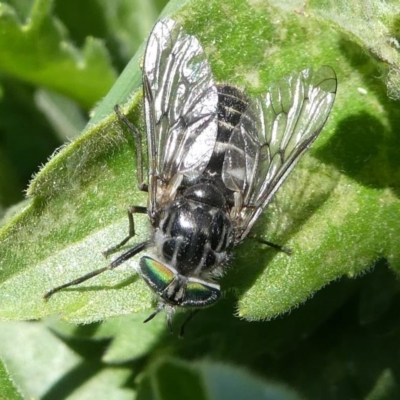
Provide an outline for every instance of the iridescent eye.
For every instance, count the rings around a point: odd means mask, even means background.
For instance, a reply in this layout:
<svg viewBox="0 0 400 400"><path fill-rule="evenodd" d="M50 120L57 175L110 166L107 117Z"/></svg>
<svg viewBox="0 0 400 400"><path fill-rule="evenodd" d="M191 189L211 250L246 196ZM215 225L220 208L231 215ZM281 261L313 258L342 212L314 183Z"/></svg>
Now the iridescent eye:
<svg viewBox="0 0 400 400"><path fill-rule="evenodd" d="M203 307L208 306L216 302L220 297L220 285L194 278L188 278L188 281L186 285L186 289L184 297L182 301L181 306L190 307Z"/></svg>
<svg viewBox="0 0 400 400"><path fill-rule="evenodd" d="M152 289L158 294L160 294L172 283L176 276L176 271L170 268L164 264L157 261L152 258L147 256L143 256L140 260L140 266L141 276Z"/></svg>

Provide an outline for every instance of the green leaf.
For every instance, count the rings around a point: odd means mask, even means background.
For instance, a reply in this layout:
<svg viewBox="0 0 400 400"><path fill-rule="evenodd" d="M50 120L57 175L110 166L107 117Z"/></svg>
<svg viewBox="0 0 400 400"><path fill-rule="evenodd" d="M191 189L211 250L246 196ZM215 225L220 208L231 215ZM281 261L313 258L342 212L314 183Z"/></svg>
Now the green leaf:
<svg viewBox="0 0 400 400"><path fill-rule="evenodd" d="M153 351L166 328L165 320L162 318L155 319L151 324L144 324L143 322L149 315L149 311L144 311L132 315L110 318L102 323L90 325L88 329L84 329L84 327L71 324L64 323L56 319L47 320L48 326L60 336L73 339L86 340L101 340L112 339L109 345L102 356L102 361L109 364L124 363L131 361L138 360Z"/></svg>
<svg viewBox="0 0 400 400"><path fill-rule="evenodd" d="M0 360L0 398L3 399L14 400L21 399L23 398L15 386L12 379L5 366L1 361L1 357Z"/></svg>
<svg viewBox="0 0 400 400"><path fill-rule="evenodd" d="M217 80L247 87L250 93L263 92L270 82L304 67L329 64L337 71L339 82L338 97L329 121L318 140L281 189L278 197L257 224L256 233L295 250L291 258L249 240L235 250L231 265L221 283L224 291L233 291L239 299L238 315L250 320L269 319L296 307L325 285L343 276L354 277L366 270L380 257L387 257L393 270L399 270L397 238L400 232L398 190L398 138L395 134L396 121L400 118L400 108L385 97L385 87L378 81L374 63L367 57L355 57L354 45L345 41L323 21L273 8L266 3L251 4L233 0L222 5L220 1L192 2L176 16L190 33L196 34L204 46ZM0 288L0 317L6 319L29 319L56 313L66 320L85 323L140 311L152 307L152 295L140 277L134 273L137 258L80 286L56 294L45 304L42 297L48 290L108 264L100 252L121 240L127 233L127 219L124 211L129 204L146 205L146 196L136 188L133 142L129 133L122 130L114 115L110 115L56 155L42 170L31 184L28 194L34 198L28 208L6 225L0 234L1 283ZM139 95L134 95L124 111L143 132ZM138 235L130 242L137 243L148 238L151 230L146 215L137 215L135 221ZM123 79L138 70L137 65L129 64Z"/></svg>
<svg viewBox="0 0 400 400"><path fill-rule="evenodd" d="M98 354L105 343L100 343L96 346L91 346L91 353L86 342L86 349L78 346L72 349L70 345L51 333L42 323L26 322L2 322L0 328L0 357L6 365L8 372L13 378L24 398L59 398L78 399L94 397L100 399L133 399L134 391L125 387L125 383L130 374L130 369L125 367L108 368L98 360ZM13 397L4 397L4 399L13 399ZM78 354L82 351L85 357Z"/></svg>
<svg viewBox="0 0 400 400"><path fill-rule="evenodd" d="M0 202L5 205L9 205L21 200L26 189L26 184L31 180L33 172L38 170L40 164L45 162L53 152L55 148L61 145L61 141L56 138L46 119L35 104L35 94L33 89L27 85L13 79L2 77L1 83L3 96L0 101L0 148L1 166Z"/></svg>
<svg viewBox="0 0 400 400"><path fill-rule="evenodd" d="M306 399L319 399L323 398L344 399L354 398L367 399L397 399L400 395L400 383L396 372L399 361L399 354L393 350L399 339L398 309L400 305L399 286L397 281L397 296L393 297L390 307L381 310L379 319L365 319L365 288L379 287L382 294L385 290L388 280L393 278L393 273L386 268L385 262L380 261L373 272L365 275L357 280L346 280L353 285L353 295L310 335L300 335L304 339L292 346L288 339L286 343L290 348L285 354L285 344L269 366L271 372L277 379L285 376L285 382L303 394ZM321 305L330 303L330 296L319 296L326 291L321 291L315 300ZM333 299L345 286L343 281L331 284L329 290L336 286L336 294L331 292ZM313 298L303 309L307 309L314 302ZM309 318L314 313L309 308ZM274 320L270 326L274 330ZM301 309L293 311L295 315ZM393 287L388 289L393 294ZM316 374L322 379L315 379ZM291 314L286 320L291 320Z"/></svg>
<svg viewBox="0 0 400 400"><path fill-rule="evenodd" d="M43 299L44 293L54 285L53 279L69 280L84 269L94 269L107 262L100 252L107 248L114 239L125 235L126 229L125 205L128 198L139 204L145 200L143 194L135 193L133 156L133 149L127 145L128 140L119 127L111 128L115 121L114 116L78 139L52 159L31 184L30 193L34 198L27 208L4 228L2 240L4 256L0 259L8 264L10 257L19 257L18 261L12 263L12 268L3 269L5 281L14 280L14 285L6 285L9 289L13 287L11 297L6 296L1 300L1 311L5 319L10 319L16 310L20 319L26 319L30 315L42 316L47 315L50 308L65 312L64 304L51 301L46 304ZM69 308L78 312L77 316L69 319L83 320L78 316L83 314L86 322L106 318L106 314L99 318L98 312L103 304L115 309L110 315L126 314L149 305L150 294L140 281L130 285L122 283L125 268L125 277L132 281L132 271L127 270L129 262L114 277L117 287L110 291L100 291L107 297L99 296L100 303L89 306L88 313L79 308L88 301L83 298ZM17 298L26 294L27 309L18 312L12 304L11 298ZM146 218L141 222L137 220L137 230L140 236L147 235L148 230ZM101 284L102 278L110 278L113 274L102 274L96 284ZM142 288L132 296L131 289L136 286ZM101 171L101 183L93 178ZM126 297L116 288L120 286L126 291ZM118 176L125 176L125 179L114 179ZM99 231L99 220L103 229ZM112 182L119 182L116 188ZM115 222L116 214L120 220ZM27 243L31 250L27 252ZM42 272L38 274L38 267ZM113 299L120 299L115 303ZM20 291L23 286L26 290Z"/></svg>
<svg viewBox="0 0 400 400"><path fill-rule="evenodd" d="M0 69L7 74L35 85L41 85L75 99L84 107L89 108L96 102L105 95L115 80L116 75L104 46L101 41L91 37L87 38L81 50L77 49L68 39L66 32L62 24L51 14L52 0L36 0L26 21L22 21L13 8L5 3L0 3Z"/></svg>
<svg viewBox="0 0 400 400"><path fill-rule="evenodd" d="M388 95L395 100L400 100L400 4L396 2L387 2L371 1L367 2L359 0L345 1L347 0L308 0L308 9L316 15L331 23L339 31L343 33L345 37L349 39L365 50L370 52L378 60L382 62L379 65L381 76L384 80L387 86Z"/></svg>
<svg viewBox="0 0 400 400"><path fill-rule="evenodd" d="M383 291L392 273L382 262L373 272L358 279L342 279L319 292L308 302L285 317L266 322L249 322L232 316L233 302L223 299L218 305L198 314L189 325L184 340L168 333L164 316L159 316L149 324L142 324L145 314L111 319L103 323L74 326L47 320L45 325L51 327L55 337L40 323L3 323L0 327L0 357L7 361L6 365L17 364L10 372L20 386L25 379L52 384L47 374L54 369L52 377L58 376L57 382L48 393L47 398L66 398L68 393L87 393L93 384L97 399L108 398L110 392L122 394L120 388L139 387L142 396L145 390L152 391L158 382L160 387L168 387L165 381L170 374L181 374L179 381L174 377L177 389L171 393L180 393L179 389L188 381L208 382L214 377L215 381L208 385L212 387L224 382L227 375L231 385L238 381L241 388L247 386L238 377L242 372L233 370L229 365L243 366L267 379L266 387L270 388L270 382L282 382L299 393L306 399L399 399L399 387L396 371L400 355L393 351L399 338L398 319L399 295L393 300L391 306L375 321L366 323L364 319L364 288L372 286ZM224 374L210 362L203 370L196 360L218 360L227 366ZM160 337L151 344L139 330L144 326L148 327L151 340L153 332ZM123 349L134 354L134 346L145 352L127 363L127 354L122 354ZM257 388L262 382L245 373L250 380L250 386ZM117 349L120 353L108 358L114 342L119 342ZM191 363L175 362L164 357L179 357ZM77 367L71 366L71 354L77 356ZM185 316L177 315L176 325L182 322ZM167 397L170 393L166 388L160 395ZM131 376L124 375L125 367L131 371ZM164 325L164 334L155 332ZM35 366L35 374L24 372L25 368L31 372ZM115 370L114 380L108 374ZM37 354L36 359L31 361L31 354ZM114 340L104 340L111 334ZM3 358L13 351L13 357ZM139 317L135 329L133 321ZM159 371L159 363L164 367ZM14 358L21 361L22 367ZM44 367L48 362L51 368Z"/></svg>
<svg viewBox="0 0 400 400"><path fill-rule="evenodd" d="M190 364L171 359L167 359L159 362L155 365L142 383L138 395L138 400L150 400L154 399L171 400L187 399L200 400L209 400L213 399L224 400L246 399L251 400L292 400L301 399L296 394L278 385L265 382L240 369L231 367L217 363L208 362L194 363Z"/></svg>
<svg viewBox="0 0 400 400"><path fill-rule="evenodd" d="M42 89L37 91L35 94L35 101L38 107L46 116L60 140L64 142L73 139L83 129L86 124L86 121L76 103L63 96L51 91Z"/></svg>

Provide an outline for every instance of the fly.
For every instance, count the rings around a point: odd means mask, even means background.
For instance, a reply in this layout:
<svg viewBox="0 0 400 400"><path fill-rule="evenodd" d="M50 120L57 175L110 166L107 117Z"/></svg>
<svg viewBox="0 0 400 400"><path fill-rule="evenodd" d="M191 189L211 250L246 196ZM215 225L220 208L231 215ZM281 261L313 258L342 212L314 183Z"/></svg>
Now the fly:
<svg viewBox="0 0 400 400"><path fill-rule="evenodd" d="M294 73L271 85L263 95L251 98L233 86L216 84L209 63L202 47L196 37L187 34L177 22L165 17L156 23L148 39L142 67L145 118L148 150L148 183L144 182L141 149L141 134L116 107L117 114L134 134L137 152L139 189L148 192L148 207L130 207L128 211L129 223L129 234L123 241L106 252L108 254L118 249L135 235L133 213L147 213L153 228L151 236L145 241L135 245L106 266L53 289L45 294L46 299L62 289L79 284L105 271L113 269L140 252L145 251L139 262L138 272L159 299L156 309L144 322L148 321L161 311L165 310L170 331L173 312L178 306L195 310L212 305L220 299L221 289L217 279L223 274L233 248L246 238L260 215L296 164L319 134L327 119L334 102L337 85L336 73L326 65L315 71L310 68Z"/></svg>

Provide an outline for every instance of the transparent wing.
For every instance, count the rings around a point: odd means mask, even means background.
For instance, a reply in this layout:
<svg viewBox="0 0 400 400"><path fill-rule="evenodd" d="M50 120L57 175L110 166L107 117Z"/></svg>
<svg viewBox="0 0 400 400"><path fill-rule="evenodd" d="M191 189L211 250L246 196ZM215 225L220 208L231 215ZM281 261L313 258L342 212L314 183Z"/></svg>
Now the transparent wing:
<svg viewBox="0 0 400 400"><path fill-rule="evenodd" d="M272 85L265 95L259 97L252 101L231 138L230 147L225 158L223 178L227 188L243 194L240 214L237 220L238 241L243 240L247 235L259 216L300 158L316 138L325 124L334 102L337 85L336 75L332 68L324 66L314 73L312 69L307 69L291 75Z"/></svg>
<svg viewBox="0 0 400 400"><path fill-rule="evenodd" d="M196 38L185 33L180 25L171 19L166 18L157 22L150 35L144 55L143 70L144 101L148 144L150 185L149 196L150 206L154 212L160 205L162 193L161 186L174 186L172 182L178 181L184 176L190 182L202 174L211 156L217 136L217 113L218 95L210 67L201 45Z"/></svg>

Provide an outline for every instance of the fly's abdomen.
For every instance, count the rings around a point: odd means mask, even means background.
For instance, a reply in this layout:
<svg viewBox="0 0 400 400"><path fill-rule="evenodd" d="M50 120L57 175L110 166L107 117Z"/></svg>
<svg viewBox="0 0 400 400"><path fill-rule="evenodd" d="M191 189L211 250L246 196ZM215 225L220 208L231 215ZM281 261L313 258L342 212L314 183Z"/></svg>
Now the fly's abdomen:
<svg viewBox="0 0 400 400"><path fill-rule="evenodd" d="M192 200L181 198L181 200L173 203L166 212L155 235L155 243L166 262L175 267L178 272L183 275L201 275L201 273L213 270L227 258L227 251L231 244L231 233L232 229L230 219L222 209Z"/></svg>
<svg viewBox="0 0 400 400"><path fill-rule="evenodd" d="M216 143L213 153L206 169L205 174L214 178L222 176L222 168L225 156L225 153L234 128L239 124L241 116L246 110L248 106L248 102L247 98L242 91L232 86L226 85L217 85L218 93L218 131Z"/></svg>

